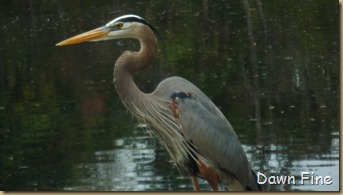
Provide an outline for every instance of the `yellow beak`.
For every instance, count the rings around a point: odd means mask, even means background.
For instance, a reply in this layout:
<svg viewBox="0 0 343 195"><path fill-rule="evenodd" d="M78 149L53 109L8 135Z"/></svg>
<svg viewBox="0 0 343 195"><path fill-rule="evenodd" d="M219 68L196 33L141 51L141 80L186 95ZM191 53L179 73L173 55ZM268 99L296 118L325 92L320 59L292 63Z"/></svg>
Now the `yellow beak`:
<svg viewBox="0 0 343 195"><path fill-rule="evenodd" d="M90 41L100 39L107 36L109 32L109 31L104 28L105 27L101 27L96 29L77 35L72 37L68 39L62 41L56 44L56 46L62 46L74 44Z"/></svg>

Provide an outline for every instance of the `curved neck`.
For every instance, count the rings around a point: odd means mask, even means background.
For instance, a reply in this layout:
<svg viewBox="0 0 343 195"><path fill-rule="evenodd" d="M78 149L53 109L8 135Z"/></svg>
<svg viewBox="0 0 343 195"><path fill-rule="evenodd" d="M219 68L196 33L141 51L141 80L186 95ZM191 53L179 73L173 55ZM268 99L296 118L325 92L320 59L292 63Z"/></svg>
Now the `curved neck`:
<svg viewBox="0 0 343 195"><path fill-rule="evenodd" d="M139 89L132 78L132 74L137 71L141 70L149 66L155 58L157 53L157 40L155 35L153 31L149 27L145 26L141 26L139 30L139 37L137 37L140 43L140 50L137 52L126 51L119 57L115 65L114 72L114 78L115 86L116 90L123 102L127 102L126 103L141 99L141 96L145 94Z"/></svg>

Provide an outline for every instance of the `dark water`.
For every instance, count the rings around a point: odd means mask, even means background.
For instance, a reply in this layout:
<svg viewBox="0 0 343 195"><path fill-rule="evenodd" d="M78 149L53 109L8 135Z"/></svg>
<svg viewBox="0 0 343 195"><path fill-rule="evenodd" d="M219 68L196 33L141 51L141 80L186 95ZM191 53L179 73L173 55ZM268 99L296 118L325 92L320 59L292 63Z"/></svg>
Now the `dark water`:
<svg viewBox="0 0 343 195"><path fill-rule="evenodd" d="M171 75L177 75L187 78L204 91L222 111L234 127L255 170L269 176L294 176L297 184L281 185L265 185L266 190L281 191L335 191L339 190L339 50L338 1L332 1L252 1L203 1L195 2L173 1L3 1L0 6L0 189L8 191L16 190L23 191L63 190L84 191L188 191L193 189L189 175L178 171L163 148L154 137L144 130L144 124L138 124L126 112L115 92L112 82L113 63L124 50L135 50L140 47L135 40L123 40L75 45L66 47L55 47L56 43L71 36L100 26L120 15L134 13L143 17L156 27L164 38L167 55L167 64L162 65L162 51L157 61L145 71L135 75L135 80L143 91L152 91L160 80ZM309 176L328 176L332 178L332 185L311 184L311 178L301 185L301 172L308 172ZM202 179L200 184L205 191L211 189Z"/></svg>

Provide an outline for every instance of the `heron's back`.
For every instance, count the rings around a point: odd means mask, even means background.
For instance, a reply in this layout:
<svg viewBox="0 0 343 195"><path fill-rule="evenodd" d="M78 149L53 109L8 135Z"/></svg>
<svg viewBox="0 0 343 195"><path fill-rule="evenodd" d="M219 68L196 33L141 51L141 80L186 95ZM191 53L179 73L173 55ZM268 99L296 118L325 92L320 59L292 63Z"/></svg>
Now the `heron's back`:
<svg viewBox="0 0 343 195"><path fill-rule="evenodd" d="M185 137L186 141L193 145L196 151L205 159L207 164L215 168L221 178L223 183L230 183L236 179L246 188L252 190L258 190L254 173L251 168L240 142L234 130L231 125L222 113L204 93L192 83L180 77L170 77L170 78L163 80L152 94L177 103L178 115L182 128L180 130Z"/></svg>

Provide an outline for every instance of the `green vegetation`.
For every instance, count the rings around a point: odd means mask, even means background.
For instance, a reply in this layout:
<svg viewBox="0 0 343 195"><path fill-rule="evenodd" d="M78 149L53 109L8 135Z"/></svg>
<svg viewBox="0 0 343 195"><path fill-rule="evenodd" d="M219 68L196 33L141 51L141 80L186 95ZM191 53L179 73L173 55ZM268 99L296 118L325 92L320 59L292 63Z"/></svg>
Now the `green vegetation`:
<svg viewBox="0 0 343 195"><path fill-rule="evenodd" d="M302 156L328 152L331 140L331 132L338 131L339 83L339 7L336 1L319 0L301 1L233 1L229 0L217 1L104 1L77 0L73 1L7 1L0 4L0 146L0 190L60 190L74 180L78 173L75 164L79 162L89 162L93 157L91 152L114 148L113 140L132 135L135 124L125 111L112 86L113 65L118 56L125 50L138 49L137 41L125 40L87 44L59 48L54 45L65 38L97 27L122 14L134 13L145 18L160 31L166 44L167 56L167 66L162 65L162 52L153 66L136 75L136 81L143 91L151 91L162 78L173 75L179 75L193 82L209 96L227 117L241 137L243 143L252 145L259 144L267 145L271 143L285 145L285 158L296 159Z"/></svg>

